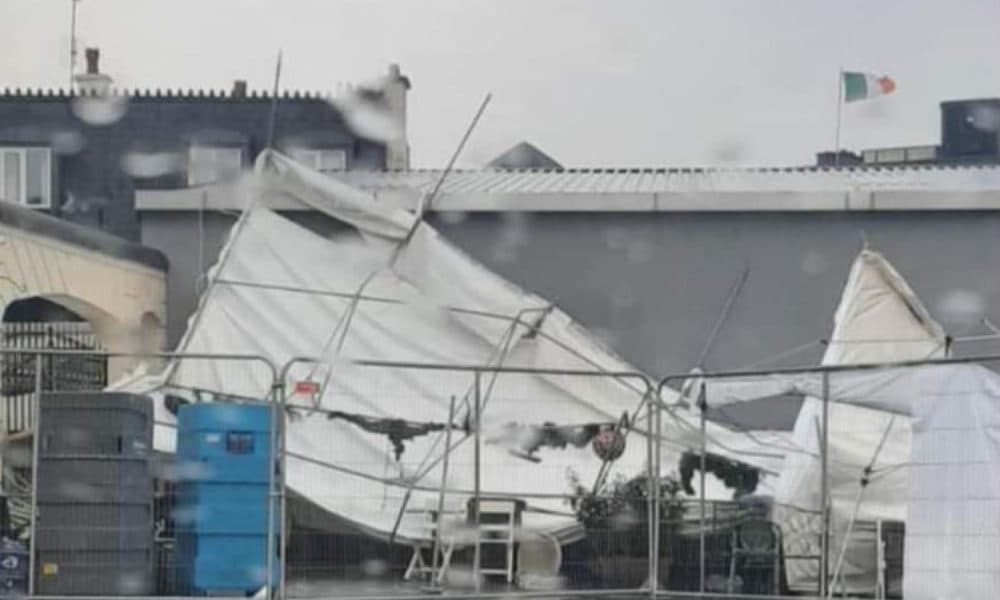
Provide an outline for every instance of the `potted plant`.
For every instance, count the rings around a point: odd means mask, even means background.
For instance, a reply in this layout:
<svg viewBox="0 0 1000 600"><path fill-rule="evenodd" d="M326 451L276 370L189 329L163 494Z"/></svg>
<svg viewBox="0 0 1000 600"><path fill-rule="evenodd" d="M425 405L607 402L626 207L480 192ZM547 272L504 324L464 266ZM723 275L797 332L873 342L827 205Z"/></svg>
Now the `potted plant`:
<svg viewBox="0 0 1000 600"><path fill-rule="evenodd" d="M628 478L622 475L600 482L596 488L585 486L574 472L569 472L569 479L572 492L570 503L578 520L586 532L591 568L605 587L622 588L637 588L647 581L649 574L648 564L649 542L649 486L647 476L643 474ZM683 504L678 497L681 487L673 476L663 476L658 483L660 490L660 579L665 578L669 571L669 541L676 531L683 512Z"/></svg>

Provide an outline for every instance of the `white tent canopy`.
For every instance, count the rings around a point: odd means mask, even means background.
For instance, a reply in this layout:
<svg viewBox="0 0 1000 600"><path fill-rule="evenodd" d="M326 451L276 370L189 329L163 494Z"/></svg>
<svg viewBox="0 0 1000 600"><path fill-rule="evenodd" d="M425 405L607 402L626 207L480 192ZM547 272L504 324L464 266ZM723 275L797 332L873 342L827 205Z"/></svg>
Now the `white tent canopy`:
<svg viewBox="0 0 1000 600"><path fill-rule="evenodd" d="M821 364L832 365L883 363L943 357L945 350L945 335L904 280L880 254L866 249L860 253L852 266L834 319L834 328ZM878 462L892 464L906 462L910 449L909 422L878 411L856 406L838 404L830 407L828 418L832 547L840 547L839 534L853 513L863 471L879 448ZM797 507L797 511L778 511L778 520L785 533L785 554L819 556L819 518L803 513L802 509L820 510L819 422L822 418L822 404L812 395L802 405L792 435L792 444L798 451L788 453L775 495L778 506ZM895 471L868 487L859 517L863 520L905 520L906 471ZM843 572L845 588L853 592L871 592L876 585L875 536L858 534L851 538ZM794 587L816 589L820 562L813 559L787 561L789 583ZM773 395L775 389L760 389L759 395ZM711 403L719 400L715 394L709 394Z"/></svg>
<svg viewBox="0 0 1000 600"><path fill-rule="evenodd" d="M378 419L401 419L416 424L446 424L452 397L457 402L456 428L472 422L476 377L470 370L365 366L367 361L622 373L635 371L555 306L515 287L469 258L408 212L380 206L375 199L273 153L265 151L249 184L242 187L247 207L209 276L209 285L179 347L178 352L260 354L279 366L298 356L321 357L319 364L298 363L289 369L286 388L306 379L323 384L313 412L310 399L293 396L288 401L301 407L287 425L288 488L328 512L373 535L386 536L397 527L401 539L425 536L424 522L402 510L436 504L442 479L445 433L438 431L408 440L398 462L387 439L344 420L326 418L331 410ZM588 484L596 480L603 465L590 448L539 449L537 464L515 456L491 437L509 425L614 423L627 413L633 420L625 454L613 464L612 475L635 476L646 472L648 423L643 403L649 391L640 377L505 372L498 375L483 373L479 380L483 438L481 473L482 495L515 496L527 500L526 526L558 533L575 527L575 520L563 496L570 492L569 471ZM273 385L266 367L246 362L181 360L167 368L164 385L264 399ZM467 428L455 430L447 481L449 504L467 500L474 487L473 445ZM299 200L345 226L331 237L320 236L257 204L270 196ZM661 432L664 472L672 471L684 449L700 447L698 425L684 411L665 415ZM712 425L710 451L725 454L754 446L752 440ZM157 448L172 451L172 432L159 428ZM761 459L776 473L782 458ZM160 406L157 414L167 423L172 417Z"/></svg>
<svg viewBox="0 0 1000 600"><path fill-rule="evenodd" d="M832 372L828 375L827 398L835 408L850 405L880 412L883 417L898 416L900 422L912 427L912 444L905 457L886 460L879 458L870 476L873 488L860 500L861 514L869 514L868 502L884 502L880 481L899 475L908 482L899 505L892 508L905 514L906 526L904 577L904 597L913 600L1000 598L1000 375L975 364L942 364L857 371ZM721 404L743 401L777 390L807 394L815 398L823 394L823 375L813 373L790 376L774 375L751 382L718 380L708 383L709 395ZM836 532L842 534L846 525L842 520L834 525ZM839 553L843 537L837 535L834 550ZM875 448L868 460L872 461L882 453Z"/></svg>

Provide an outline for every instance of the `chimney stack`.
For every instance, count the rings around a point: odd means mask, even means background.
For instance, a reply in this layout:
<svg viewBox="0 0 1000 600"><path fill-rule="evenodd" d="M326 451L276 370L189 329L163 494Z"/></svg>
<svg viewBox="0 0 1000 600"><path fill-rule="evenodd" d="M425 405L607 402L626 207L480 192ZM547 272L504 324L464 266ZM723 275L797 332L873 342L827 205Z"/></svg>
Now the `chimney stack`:
<svg viewBox="0 0 1000 600"><path fill-rule="evenodd" d="M394 63L389 65L387 75L382 86L389 110L396 125L399 138L388 142L386 160L388 170L408 170L410 165L408 138L406 131L407 115L407 95L411 85L409 79L401 73L399 65Z"/></svg>
<svg viewBox="0 0 1000 600"><path fill-rule="evenodd" d="M232 98L245 98L247 94L247 84L246 80L234 80L231 95Z"/></svg>
<svg viewBox="0 0 1000 600"><path fill-rule="evenodd" d="M94 95L103 96L108 94L113 80L108 75L100 73L99 66L100 53L98 48L86 48L85 55L87 66L86 72L76 75L74 78L78 90L85 95Z"/></svg>
<svg viewBox="0 0 1000 600"><path fill-rule="evenodd" d="M85 56L87 64L87 68L86 73L90 75L99 75L99 60L100 52L98 48L85 48Z"/></svg>

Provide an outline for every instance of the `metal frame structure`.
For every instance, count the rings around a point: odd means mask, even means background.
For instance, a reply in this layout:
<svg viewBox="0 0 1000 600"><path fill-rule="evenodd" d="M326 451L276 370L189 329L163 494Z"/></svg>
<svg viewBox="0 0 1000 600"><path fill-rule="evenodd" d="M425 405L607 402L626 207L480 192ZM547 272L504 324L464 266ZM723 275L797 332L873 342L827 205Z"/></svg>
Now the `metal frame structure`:
<svg viewBox="0 0 1000 600"><path fill-rule="evenodd" d="M278 371L275 365L266 357L260 355L242 354L181 353L159 352L137 353L94 350L0 348L0 356L13 355L33 355L36 361L34 398L32 402L33 424L31 462L32 474L29 533L29 548L28 597L35 597L36 578L35 574L38 480L37 473L39 458L39 438L38 431L42 385L42 357L51 356L101 357L106 360L112 358L140 358L169 361L197 360L258 362L267 367L272 383L267 400L271 407L271 446L270 451L273 461L278 455L278 413L275 393ZM268 530L268 569L266 585L266 597L270 600L273 596L274 585L273 576L273 561L276 547L274 537L276 502L283 488L275 476L276 470L272 467L269 471Z"/></svg>
<svg viewBox="0 0 1000 600"><path fill-rule="evenodd" d="M478 424L483 403L481 378L483 374L499 375L504 373L568 376L614 379L620 382L638 381L641 392L637 394L637 412L646 407L650 425L657 427L659 411L655 410L656 401L651 400L655 392L652 383L646 375L636 371L613 371L533 368L496 365L446 364L373 360L351 361L355 366L409 370L463 372L471 374L474 381L472 392L475 406L475 417L477 425L474 429L475 465L473 497L477 507L480 495L480 452L481 442ZM647 456L651 459L648 463L646 473L649 490L647 506L651 517L650 523L658 523L658 503L659 487L655 470L658 460L654 451L653 432L646 431ZM280 370L278 386L282 411L287 407L287 396L284 392L290 371L297 364L320 364L323 358L302 356L290 359ZM658 564L657 555L651 551L657 547L658 527L652 527L648 567L651 581L656 582ZM479 544L477 539L473 568L473 576L476 583L476 592L470 596L494 597L482 592L479 586L480 557ZM280 597L285 598L286 569L285 562L286 553L282 551L280 571ZM283 475L287 473L288 452L284 445L286 437L281 435L282 445L280 451L280 468ZM287 490L283 485L281 496L281 514L283 519L287 509ZM648 590L648 598L655 600L656 588L655 582ZM287 534L283 527L281 544L285 547ZM313 460L314 464L334 468L334 466ZM537 497L531 494L518 494L518 497ZM635 594L642 590L631 589L626 593ZM445 454L450 454L450 447ZM478 524L478 513L475 518Z"/></svg>
<svg viewBox="0 0 1000 600"><path fill-rule="evenodd" d="M663 390L673 383L679 390L689 380L733 379L778 375L817 375L821 378L822 392L822 415L819 425L821 484L819 513L821 517L820 566L817 598L826 599L831 598L834 587L830 579L830 501L829 478L829 431L830 376L839 373L845 373L937 365L982 363L1000 360L1000 355L984 355L980 356L957 357L846 365L824 365L808 367L707 372L667 375L660 380L655 391L660 403L658 412L671 409L662 402ZM702 382L699 391L699 409L701 468L700 474L701 488L699 494L700 520L699 561L700 565L699 594L706 595L705 550L705 485L706 427L709 402ZM666 591L662 593L670 597L688 597L678 592ZM660 435L656 439L658 455L660 451Z"/></svg>
<svg viewBox="0 0 1000 600"><path fill-rule="evenodd" d="M823 410L820 426L822 478L822 504L818 512L822 515L821 578L818 598L829 598L833 587L829 581L830 550L828 426L831 377L837 373L949 364L967 364L1000 361L999 355L864 364L665 375L655 386L644 374L634 371L567 370L484 365L378 361L354 361L357 366L430 371L456 371L469 373L477 384L470 391L482 406L482 375L487 374L495 376L505 373L611 378L622 382L639 380L637 395L638 410L647 410L646 448L648 460L647 479L650 485L647 505L650 519L648 568L649 584L639 588L526 591L500 591L448 592L454 597L469 600L516 597L525 598L588 597L614 595L656 598L707 598L721 595L705 590L705 527L707 515L704 483L705 469L707 411L711 403L702 384L698 392L702 468L700 478L702 483L698 498L700 527L699 552L699 591L687 592L661 589L658 578L659 558L662 541L659 536L659 495L660 459L664 441L662 434L662 413L673 409L663 401L667 386L679 388L688 380L732 379L782 375L811 374L821 378ZM133 353L78 350L0 348L0 354L31 354L41 364L42 357L53 355L80 355L116 358L131 357L170 361L195 360L260 362L268 368L272 381L267 397L272 407L271 439L274 461L269 488L267 598L287 598L287 528L283 525L277 531L278 523L286 523L288 493L286 480L288 452L285 430L287 401L286 384L293 366L302 363L315 363L322 360L314 357L295 357L278 368L265 356L246 354L173 353ZM416 600L426 595L404 593L379 596L339 596L348 600ZM31 507L31 556L35 554L35 542L37 477L33 477ZM34 435L32 452L32 470L37 470L39 435ZM479 478L481 465L478 457L475 462L476 484L472 493L477 500L480 493ZM780 598L784 596L725 594L729 598ZM278 565L274 564L276 544L281 544ZM40 369L36 373L36 390L41 390ZM39 407L37 392L33 408L36 418ZM36 594L32 575L29 596ZM474 439L477 449L482 440Z"/></svg>

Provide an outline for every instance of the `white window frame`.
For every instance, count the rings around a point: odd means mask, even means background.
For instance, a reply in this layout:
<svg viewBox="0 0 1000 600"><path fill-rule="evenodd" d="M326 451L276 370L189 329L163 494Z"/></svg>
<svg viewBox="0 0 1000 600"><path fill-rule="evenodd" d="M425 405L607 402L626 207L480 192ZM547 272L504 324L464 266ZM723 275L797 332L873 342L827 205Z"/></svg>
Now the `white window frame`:
<svg viewBox="0 0 1000 600"><path fill-rule="evenodd" d="M11 153L19 155L19 199L16 204L34 209L49 209L52 205L52 153L50 148L43 146L17 146L0 144L0 195L6 192L6 154ZM28 204L27 191L28 187L27 166L27 158L29 151L43 151L45 155L45 161L42 176L42 202L38 204ZM9 201L4 197L0 196L0 200Z"/></svg>
<svg viewBox="0 0 1000 600"><path fill-rule="evenodd" d="M346 150L342 148L294 148L290 153L293 159L317 171L326 172L341 172L347 170L347 163L348 159ZM335 156L339 157L339 166L335 168L323 168L324 162L323 157Z"/></svg>
<svg viewBox="0 0 1000 600"><path fill-rule="evenodd" d="M192 187L213 184L226 179L230 175L224 171L233 167L234 174L239 172L245 163L244 158L244 148L240 146L196 144L189 147L188 158L187 179L188 185ZM225 165L221 155L236 152L236 165ZM211 156L195 157L199 153L205 153Z"/></svg>

